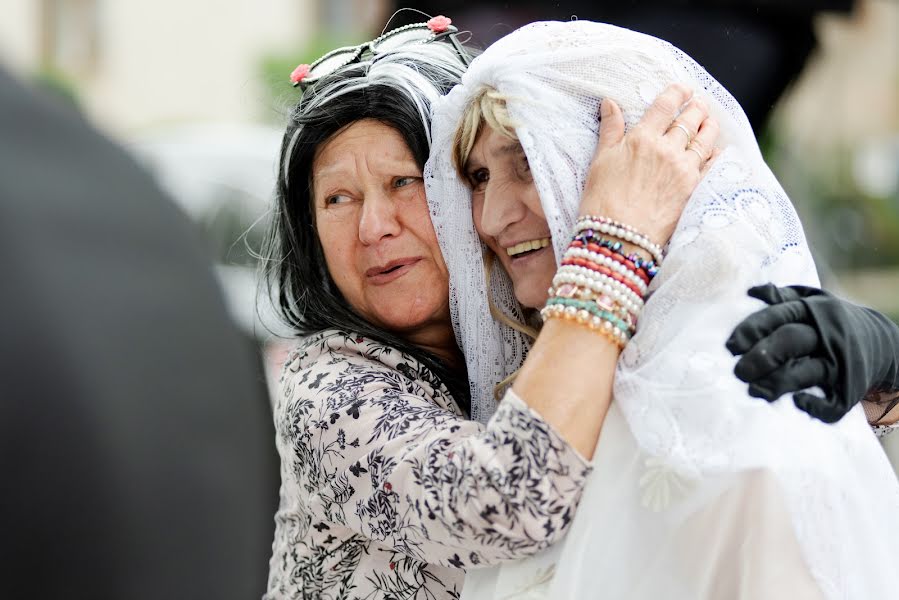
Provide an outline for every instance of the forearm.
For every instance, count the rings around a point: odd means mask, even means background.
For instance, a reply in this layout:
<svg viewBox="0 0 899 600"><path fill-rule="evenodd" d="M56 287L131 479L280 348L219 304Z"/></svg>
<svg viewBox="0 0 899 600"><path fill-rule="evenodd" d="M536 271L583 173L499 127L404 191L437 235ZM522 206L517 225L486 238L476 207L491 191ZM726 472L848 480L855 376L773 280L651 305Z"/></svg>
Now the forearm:
<svg viewBox="0 0 899 600"><path fill-rule="evenodd" d="M482 566L522 558L538 551L557 540L566 531L590 467L540 415L516 398L508 396L486 427L437 406L425 398L374 382L341 399L335 397L348 387L345 380L309 391L294 404L296 408L282 416L280 452L290 457L303 497L301 502L318 522L336 523L415 559L456 567Z"/></svg>
<svg viewBox="0 0 899 600"><path fill-rule="evenodd" d="M573 322L551 318L544 326L513 385L516 394L538 413L581 455L588 458L592 457L611 399L614 373L620 351L616 345L599 334Z"/></svg>
<svg viewBox="0 0 899 600"><path fill-rule="evenodd" d="M867 395L863 401L866 415L871 426L879 426L892 425L899 422L899 403L895 402L899 399L899 391L891 391L887 392L881 391L879 392L872 392Z"/></svg>

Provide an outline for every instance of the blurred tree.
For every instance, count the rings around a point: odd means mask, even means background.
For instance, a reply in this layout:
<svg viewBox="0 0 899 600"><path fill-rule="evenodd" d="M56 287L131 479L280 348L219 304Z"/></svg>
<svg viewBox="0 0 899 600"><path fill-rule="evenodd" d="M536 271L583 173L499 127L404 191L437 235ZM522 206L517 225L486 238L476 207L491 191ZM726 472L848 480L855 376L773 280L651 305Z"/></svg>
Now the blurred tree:
<svg viewBox="0 0 899 600"><path fill-rule="evenodd" d="M294 52L264 55L259 64L260 76L268 95L269 106L264 116L266 121L281 123L287 113L299 98L299 91L292 87L289 77L298 64L310 63L333 49L361 43L370 37L369 32L335 31L319 31L319 33Z"/></svg>

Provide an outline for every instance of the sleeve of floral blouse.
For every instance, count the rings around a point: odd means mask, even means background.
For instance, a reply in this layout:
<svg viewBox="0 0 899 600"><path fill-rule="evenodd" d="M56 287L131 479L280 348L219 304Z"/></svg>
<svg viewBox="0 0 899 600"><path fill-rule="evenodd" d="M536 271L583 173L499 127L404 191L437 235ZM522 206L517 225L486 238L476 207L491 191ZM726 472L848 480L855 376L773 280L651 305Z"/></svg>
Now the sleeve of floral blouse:
<svg viewBox="0 0 899 600"><path fill-rule="evenodd" d="M294 449L302 487L310 492L308 507L316 518L341 524L372 540L422 561L467 569L526 557L552 544L566 532L582 492L590 465L533 411L510 391L487 427L458 416L382 378L372 378L351 393L323 394L304 405L309 412L303 424L293 415Z"/></svg>

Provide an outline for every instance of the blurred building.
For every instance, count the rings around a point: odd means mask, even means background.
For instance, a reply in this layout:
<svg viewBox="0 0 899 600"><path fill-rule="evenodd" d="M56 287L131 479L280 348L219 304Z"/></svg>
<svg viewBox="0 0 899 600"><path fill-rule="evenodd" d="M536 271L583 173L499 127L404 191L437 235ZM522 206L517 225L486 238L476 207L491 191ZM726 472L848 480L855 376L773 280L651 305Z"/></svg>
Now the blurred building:
<svg viewBox="0 0 899 600"><path fill-rule="evenodd" d="M82 107L100 127L121 135L163 124L193 121L254 122L266 110L267 94L258 68L261 56L294 52L319 30L351 26L367 30L381 17L380 4L356 0L156 0L149 2L110 0L0 0L0 61L25 76L37 75L75 93Z"/></svg>
<svg viewBox="0 0 899 600"><path fill-rule="evenodd" d="M768 160L802 213L813 248L834 268L832 283L839 286L842 293L884 311L899 320L899 120L899 4L891 0L860 0L850 18L823 16L816 25L820 46L795 85L776 109L773 119L774 143Z"/></svg>
<svg viewBox="0 0 899 600"><path fill-rule="evenodd" d="M856 9L850 17L823 14L817 22L817 35L820 42L819 52L810 60L796 87L779 108L779 127L805 151L813 153L827 147L865 143L867 139L899 131L899 6L894 0L865 0L857 3Z"/></svg>

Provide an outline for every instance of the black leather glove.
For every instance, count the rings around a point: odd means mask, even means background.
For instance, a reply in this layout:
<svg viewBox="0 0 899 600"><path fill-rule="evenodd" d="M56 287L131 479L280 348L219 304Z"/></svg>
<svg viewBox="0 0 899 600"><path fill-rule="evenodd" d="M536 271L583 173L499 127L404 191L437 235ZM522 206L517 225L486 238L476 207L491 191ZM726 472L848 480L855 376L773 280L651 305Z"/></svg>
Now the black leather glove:
<svg viewBox="0 0 899 600"><path fill-rule="evenodd" d="M775 287L772 283L751 288L747 293L770 306L749 316L738 325L725 345L733 355L742 355L735 368L736 377L749 384L750 395L772 401L792 391L795 406L828 424L838 421L871 390L899 390L899 327L879 312L837 298L821 289L802 286ZM823 398L799 390L818 385L826 393Z"/></svg>

